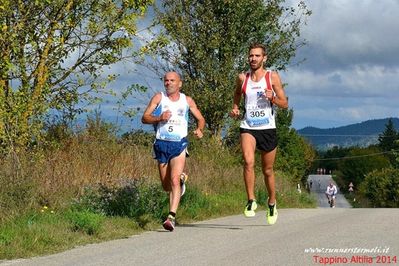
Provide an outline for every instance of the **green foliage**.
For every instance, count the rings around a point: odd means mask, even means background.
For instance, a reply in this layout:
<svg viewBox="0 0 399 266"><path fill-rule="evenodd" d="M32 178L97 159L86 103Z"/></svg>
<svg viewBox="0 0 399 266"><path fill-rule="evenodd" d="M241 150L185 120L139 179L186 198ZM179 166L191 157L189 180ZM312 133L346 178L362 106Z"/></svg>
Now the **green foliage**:
<svg viewBox="0 0 399 266"><path fill-rule="evenodd" d="M381 155L377 155L369 156L371 154L379 153L379 149L375 147L371 147L369 148L354 148L349 151L348 156L349 158L341 161L339 168L342 172L347 183L352 182L355 184L360 184L368 173L374 170L382 169L390 166L389 160L385 156Z"/></svg>
<svg viewBox="0 0 399 266"><path fill-rule="evenodd" d="M399 132L395 130L394 123L393 125L392 119L389 119L384 131L380 134L378 139L379 143L379 147L380 147L382 151L399 151ZM396 166L396 158L395 154L392 153L388 153L387 156L392 164Z"/></svg>
<svg viewBox="0 0 399 266"><path fill-rule="evenodd" d="M325 152L321 152L318 154L318 158L325 159L324 161L318 161L314 166L315 170L317 168L325 168L328 172L329 170L334 171L338 169L339 169L339 165L340 161L339 158L342 158L347 157L352 148L343 148L336 146L333 147L333 148Z"/></svg>
<svg viewBox="0 0 399 266"><path fill-rule="evenodd" d="M102 224L104 220L104 216L100 214L91 212L87 210L79 211L73 210L75 211L71 211L66 214L67 219L71 222L72 230L77 231L81 231L86 233L90 235L97 234L101 228Z"/></svg>
<svg viewBox="0 0 399 266"><path fill-rule="evenodd" d="M74 204L75 208L84 210L88 210L110 216L124 216L138 219L142 216L148 214L155 218L160 219L164 213L164 208L167 204L168 200L165 193L162 190L158 184L145 184L145 179L135 179L133 180L125 180L120 186L108 186L100 184L100 185L86 188L83 194Z"/></svg>
<svg viewBox="0 0 399 266"><path fill-rule="evenodd" d="M184 80L182 91L194 98L204 116L211 134L220 136L226 122L228 112L232 105L232 98L236 77L239 72L246 68L247 51L249 44L255 41L265 43L269 48L268 67L273 66L278 69L284 69L290 60L295 54L296 48L304 43L299 40L300 26L310 13L302 1L297 10L284 7L282 0L257 1L234 0L236 1L214 0L197 1L191 0L178 1L168 0L162 2L162 7L157 13L157 20L163 27L163 31L160 35L163 40L167 38L168 42L162 41L163 45L153 52L162 59L166 64L161 67L158 61L154 64L147 64L157 72L168 70L176 68L182 73ZM151 48L151 42L147 45Z"/></svg>
<svg viewBox="0 0 399 266"><path fill-rule="evenodd" d="M365 194L375 207L388 207L399 208L399 170L392 168L384 168L384 169L372 171L366 175L365 179L360 188L361 192Z"/></svg>
<svg viewBox="0 0 399 266"><path fill-rule="evenodd" d="M152 147L152 146L154 142L154 134L152 133L147 132L141 129L140 130L130 131L132 132L124 133L122 136L122 140L126 142L131 144L140 145L148 147Z"/></svg>
<svg viewBox="0 0 399 266"><path fill-rule="evenodd" d="M67 110L73 118L80 110L74 107L78 102L96 100L95 92L106 91L105 85L115 79L116 75L110 75L104 78L102 74L104 68L130 56L125 51L132 48L133 42L129 36L133 37L136 33L136 22L143 14L151 0L134 1L83 0L73 1L43 1L12 1L6 0L1 2L0 31L0 148L17 152L34 139L40 139L44 116L50 109Z"/></svg>
<svg viewBox="0 0 399 266"><path fill-rule="evenodd" d="M4 223L0 223L0 261L7 259L15 259L32 257L40 255L47 255L69 249L86 244L111 239L128 237L141 231L134 222L126 218L101 217L101 215L95 214L74 213L68 210L60 212L50 213L41 213L36 210L16 217Z"/></svg>
<svg viewBox="0 0 399 266"><path fill-rule="evenodd" d="M180 204L180 210L184 212L185 216L186 215L190 218L197 218L204 210L208 210L212 207L209 198L204 195L200 190L194 187L191 187L185 194L182 198Z"/></svg>
<svg viewBox="0 0 399 266"><path fill-rule="evenodd" d="M291 127L293 116L293 109L279 109L277 113L277 120L278 150L278 154L276 160L276 168L285 170L290 173L291 179L295 183L304 178L308 175L315 156L315 152L310 144Z"/></svg>

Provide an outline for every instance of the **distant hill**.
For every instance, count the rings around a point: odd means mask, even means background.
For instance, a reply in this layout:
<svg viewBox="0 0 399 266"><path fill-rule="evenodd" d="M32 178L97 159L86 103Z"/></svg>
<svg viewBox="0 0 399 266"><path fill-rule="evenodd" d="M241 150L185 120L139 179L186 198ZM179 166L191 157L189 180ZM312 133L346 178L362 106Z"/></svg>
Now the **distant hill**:
<svg viewBox="0 0 399 266"><path fill-rule="evenodd" d="M368 120L363 122L340 127L326 129L322 129L314 127L306 127L296 131L307 139L319 150L325 150L335 146L344 147L349 147L353 146L366 147L370 145L378 143L378 137L385 129L388 122L389 118L381 119ZM394 125L395 129L399 131L399 118L391 118Z"/></svg>

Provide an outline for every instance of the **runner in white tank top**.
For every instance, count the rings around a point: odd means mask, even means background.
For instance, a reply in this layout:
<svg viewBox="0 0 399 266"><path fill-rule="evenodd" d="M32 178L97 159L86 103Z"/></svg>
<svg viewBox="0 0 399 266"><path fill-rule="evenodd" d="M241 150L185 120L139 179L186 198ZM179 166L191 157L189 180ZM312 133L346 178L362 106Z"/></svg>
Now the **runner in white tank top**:
<svg viewBox="0 0 399 266"><path fill-rule="evenodd" d="M264 45L255 43L249 47L248 61L250 68L250 73L240 73L236 80L235 92L233 102L233 107L230 113L230 117L237 118L241 115L239 108L242 96L244 96L245 102L245 115L241 121L240 130L240 141L243 154L244 164L244 178L248 201L244 210L245 217L254 217L257 206L255 195L255 173L254 169L255 161L255 153L256 149L261 150L262 170L268 195L267 222L273 225L277 220L278 213L276 206L275 178L273 169L276 153L277 141L275 115L272 107L288 108L288 102L278 73L273 71L266 71L263 64L267 61L266 49Z"/></svg>
<svg viewBox="0 0 399 266"><path fill-rule="evenodd" d="M240 128L260 130L263 129L267 129L276 128L274 107L272 103L267 99L266 94L266 90L272 90L271 85L271 72L269 69L264 76L258 82L254 81L250 78L251 73L247 72L244 82L242 86L242 92L244 96L245 104L245 115L240 124ZM274 96L275 94L274 90L273 92Z"/></svg>
<svg viewBox="0 0 399 266"><path fill-rule="evenodd" d="M179 92L179 99L176 101L172 101L166 96L161 91L162 97L159 106L156 108L160 108L160 114L168 110L171 112L171 116L169 120L161 122L157 124L156 139L172 141L179 141L187 136L188 126L188 117L189 107L186 98L185 94Z"/></svg>
<svg viewBox="0 0 399 266"><path fill-rule="evenodd" d="M188 127L188 112L189 110L197 121L197 127L192 134L198 138L202 138L205 125L205 120L192 98L181 93L182 82L179 74L175 72L167 72L164 77L164 81L165 93L156 93L152 98L144 112L142 119L142 123L156 125L156 140L154 144L154 151L158 164L158 168L163 189L169 193L169 213L162 226L167 230L173 231L175 227L175 218L182 193L184 190L184 181L182 175L186 176L183 172L185 166L186 154L186 150L188 143L186 138Z"/></svg>

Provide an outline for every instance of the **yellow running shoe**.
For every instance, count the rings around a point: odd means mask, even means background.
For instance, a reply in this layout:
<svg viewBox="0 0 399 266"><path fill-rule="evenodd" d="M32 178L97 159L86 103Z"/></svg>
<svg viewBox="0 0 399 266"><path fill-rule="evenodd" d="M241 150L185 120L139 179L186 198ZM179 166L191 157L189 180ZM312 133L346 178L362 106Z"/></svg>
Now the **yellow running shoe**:
<svg viewBox="0 0 399 266"><path fill-rule="evenodd" d="M278 212L276 207L276 203L272 204L274 205L268 205L267 211L266 212L266 216L268 224L272 225L276 223L278 216Z"/></svg>
<svg viewBox="0 0 399 266"><path fill-rule="evenodd" d="M247 217L254 217L255 215L255 211L257 208L257 204L255 200L249 200L244 210L244 215Z"/></svg>

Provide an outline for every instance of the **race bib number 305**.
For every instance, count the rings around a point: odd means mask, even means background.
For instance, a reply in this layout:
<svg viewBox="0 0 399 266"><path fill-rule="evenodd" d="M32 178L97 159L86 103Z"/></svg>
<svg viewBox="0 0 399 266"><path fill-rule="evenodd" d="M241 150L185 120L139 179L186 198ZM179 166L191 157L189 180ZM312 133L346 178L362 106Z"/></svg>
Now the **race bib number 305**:
<svg viewBox="0 0 399 266"><path fill-rule="evenodd" d="M269 124L269 119L267 115L266 116L266 111L261 109L253 109L255 110L250 110L247 112L246 119L248 125L252 127L261 126Z"/></svg>

